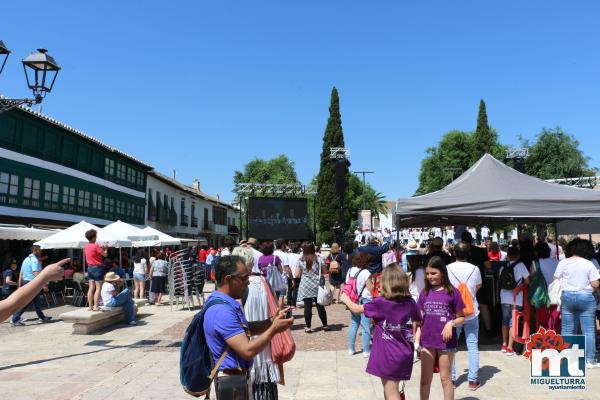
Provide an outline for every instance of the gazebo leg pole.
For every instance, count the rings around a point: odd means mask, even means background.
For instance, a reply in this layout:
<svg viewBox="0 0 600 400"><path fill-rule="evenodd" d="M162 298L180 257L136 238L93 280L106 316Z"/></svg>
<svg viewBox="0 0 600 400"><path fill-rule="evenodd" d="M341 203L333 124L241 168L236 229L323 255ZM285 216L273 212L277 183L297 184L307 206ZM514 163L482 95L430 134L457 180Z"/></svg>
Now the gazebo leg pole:
<svg viewBox="0 0 600 400"><path fill-rule="evenodd" d="M556 253L557 261L560 257L559 250L558 230L557 223L558 222L554 221L555 239Z"/></svg>

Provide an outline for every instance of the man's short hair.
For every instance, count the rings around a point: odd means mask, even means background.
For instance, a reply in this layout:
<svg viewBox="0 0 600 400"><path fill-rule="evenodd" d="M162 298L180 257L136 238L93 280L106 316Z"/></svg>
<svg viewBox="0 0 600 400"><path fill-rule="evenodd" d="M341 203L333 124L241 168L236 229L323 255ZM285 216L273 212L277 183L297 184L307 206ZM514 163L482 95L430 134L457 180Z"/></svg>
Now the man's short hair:
<svg viewBox="0 0 600 400"><path fill-rule="evenodd" d="M237 266L239 262L245 265L244 261L241 257L232 255L230 256L222 256L219 261L215 269L215 278L217 283L217 287L221 287L223 285L225 277L229 275L235 275L237 272Z"/></svg>
<svg viewBox="0 0 600 400"><path fill-rule="evenodd" d="M459 242L454 248L455 256L457 260L467 260L470 254L470 245L467 243L463 242Z"/></svg>
<svg viewBox="0 0 600 400"><path fill-rule="evenodd" d="M88 241L90 241L97 236L97 232L95 229L91 229L87 231L86 230L85 236Z"/></svg>
<svg viewBox="0 0 600 400"><path fill-rule="evenodd" d="M468 231L464 231L461 235L461 241L467 243L471 244L473 242L473 238L472 234Z"/></svg>
<svg viewBox="0 0 600 400"><path fill-rule="evenodd" d="M510 258L516 258L520 257L520 251L519 247L515 246L510 246L507 251L507 256Z"/></svg>
<svg viewBox="0 0 600 400"><path fill-rule="evenodd" d="M432 245L433 247L441 249L443 246L443 239L440 237L434 237L432 241Z"/></svg>

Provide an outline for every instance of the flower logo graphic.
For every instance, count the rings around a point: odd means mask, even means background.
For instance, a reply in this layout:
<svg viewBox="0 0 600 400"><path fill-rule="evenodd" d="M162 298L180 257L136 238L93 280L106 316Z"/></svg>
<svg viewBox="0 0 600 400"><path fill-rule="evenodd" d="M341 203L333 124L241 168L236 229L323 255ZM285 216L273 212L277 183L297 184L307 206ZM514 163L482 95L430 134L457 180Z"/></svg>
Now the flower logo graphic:
<svg viewBox="0 0 600 400"><path fill-rule="evenodd" d="M553 330L547 330L543 327L539 327L538 332L532 335L530 339L526 344L524 355L527 358L532 361L531 355L533 349L538 349L542 351L548 349L555 349L559 352L570 347L570 343L564 341L562 336ZM549 367L549 360L545 357L542 362L542 370L547 370ZM564 358L561 362L568 362Z"/></svg>

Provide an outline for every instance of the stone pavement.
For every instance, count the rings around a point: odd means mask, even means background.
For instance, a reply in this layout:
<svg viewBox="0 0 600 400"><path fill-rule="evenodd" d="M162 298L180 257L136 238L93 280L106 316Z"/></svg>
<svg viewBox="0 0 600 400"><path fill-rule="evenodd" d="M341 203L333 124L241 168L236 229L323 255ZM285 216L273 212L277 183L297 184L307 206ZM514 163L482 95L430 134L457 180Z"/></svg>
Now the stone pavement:
<svg viewBox="0 0 600 400"><path fill-rule="evenodd" d="M32 399L56 400L185 399L191 398L180 389L178 375L178 348L183 330L194 313L190 311L170 310L168 306L149 306L140 309L141 325L133 327L118 325L92 335L71 335L71 326L61 322L31 326L27 328L3 328L0 356L0 385L3 399L27 400ZM322 331L307 336L300 328L294 330L300 349L292 361L286 365L286 385L279 387L280 398L284 400L341 399L383 399L380 381L364 372L366 361L359 354L352 356L346 354L344 338L347 315L342 311L329 307L330 324L340 324L342 330L329 337ZM587 391L556 393L530 386L528 361L520 357L506 357L496 350L487 349L481 352L481 376L484 384L476 393L466 390L466 372L459 378L456 399L504 399L513 397L521 400L545 398L550 399L600 399L600 370L587 371ZM407 399L417 399L420 364L415 363L413 377L406 387ZM436 374L432 388L431 400L441 398L441 388ZM459 371L467 368L466 352L460 352L458 358ZM313 327L320 327L316 314L313 318ZM304 320L297 318L296 325L301 328ZM315 341L326 345L316 347ZM331 347L331 349L317 349L317 347Z"/></svg>

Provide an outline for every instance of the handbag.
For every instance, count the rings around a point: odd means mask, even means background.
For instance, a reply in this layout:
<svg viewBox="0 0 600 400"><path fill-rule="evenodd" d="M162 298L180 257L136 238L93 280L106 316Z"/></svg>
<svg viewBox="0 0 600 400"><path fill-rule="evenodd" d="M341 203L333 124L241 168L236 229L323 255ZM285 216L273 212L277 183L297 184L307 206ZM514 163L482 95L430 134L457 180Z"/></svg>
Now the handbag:
<svg viewBox="0 0 600 400"><path fill-rule="evenodd" d="M273 361L278 364L282 364L291 360L295 354L296 347L290 328L285 331L278 333L271 338L271 357ZM279 309L276 299L271 295L271 291L263 280L263 284L268 295L267 302L269 315L272 317L278 313Z"/></svg>
<svg viewBox="0 0 600 400"><path fill-rule="evenodd" d="M548 295L550 302L551 305L555 305L559 307L559 309L561 304L562 288L562 280L560 279L555 279L548 287Z"/></svg>
<svg viewBox="0 0 600 400"><path fill-rule="evenodd" d="M332 300L332 296L329 284L324 278L322 274L321 266L319 263L318 267L320 271L320 276L318 288L317 299L317 304L323 306L327 306L331 304Z"/></svg>
<svg viewBox="0 0 600 400"><path fill-rule="evenodd" d="M267 281L271 287L275 292L281 292L287 290L287 285L278 269L276 265L272 265L276 263L275 256L273 256L272 264L269 264L266 268L266 277Z"/></svg>
<svg viewBox="0 0 600 400"><path fill-rule="evenodd" d="M218 376L215 381L216 395L217 400L249 400L248 383L248 377L245 375L226 375L224 376Z"/></svg>

